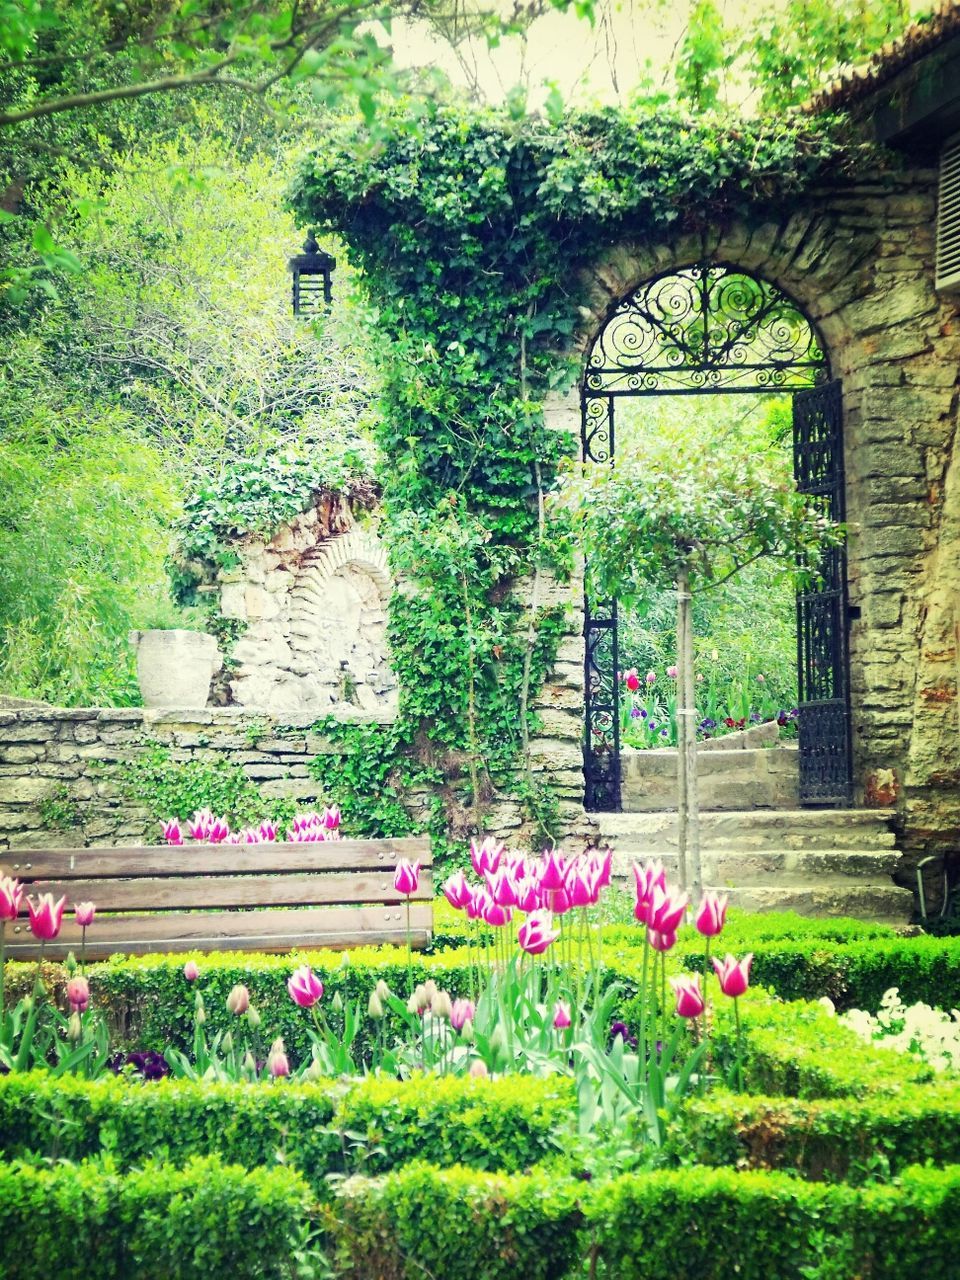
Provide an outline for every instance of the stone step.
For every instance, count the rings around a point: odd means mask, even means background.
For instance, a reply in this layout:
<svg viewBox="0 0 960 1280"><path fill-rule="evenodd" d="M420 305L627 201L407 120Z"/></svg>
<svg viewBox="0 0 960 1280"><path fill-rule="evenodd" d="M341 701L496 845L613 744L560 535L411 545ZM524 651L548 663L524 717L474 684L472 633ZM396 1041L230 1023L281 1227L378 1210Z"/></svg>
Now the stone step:
<svg viewBox="0 0 960 1280"><path fill-rule="evenodd" d="M890 849L895 848L895 835L889 828L891 811L869 810L801 810L706 811L700 814L701 849L738 853L791 850ZM677 850L679 825L676 811L645 814L596 814L601 839L631 857L660 856Z"/></svg>
<svg viewBox="0 0 960 1280"><path fill-rule="evenodd" d="M745 886L814 885L822 883L889 883L902 855L896 849L879 851L838 849L805 851L786 850L749 853L729 853L710 851L702 856L703 879L718 887ZM632 864L640 860L626 856L621 848L615 848L615 865L618 873L628 878ZM678 872L678 858L675 851L660 858L669 877L675 879Z"/></svg>
<svg viewBox="0 0 960 1280"><path fill-rule="evenodd" d="M785 809L795 809L799 803L799 777L798 752L795 744L698 752L697 764L700 810ZM621 754L622 783L621 797L623 812L644 813L676 810L678 802L678 762L676 749L632 750L626 747ZM720 747L730 739L712 740ZM734 741L740 735L730 735Z"/></svg>
<svg viewBox="0 0 960 1280"><path fill-rule="evenodd" d="M908 924L913 916L914 899L911 891L892 884L856 884L841 881L805 886L753 886L727 890L731 906L750 912L792 911L804 916L825 917L846 917L896 925Z"/></svg>

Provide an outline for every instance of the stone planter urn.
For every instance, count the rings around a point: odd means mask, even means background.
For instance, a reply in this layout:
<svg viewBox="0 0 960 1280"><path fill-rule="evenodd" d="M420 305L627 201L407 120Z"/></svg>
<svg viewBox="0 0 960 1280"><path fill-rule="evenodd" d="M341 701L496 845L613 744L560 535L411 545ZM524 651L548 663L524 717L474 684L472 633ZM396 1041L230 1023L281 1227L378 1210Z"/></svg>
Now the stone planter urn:
<svg viewBox="0 0 960 1280"><path fill-rule="evenodd" d="M136 650L138 679L144 706L196 709L207 706L211 679L222 665L216 638L206 633L182 629L131 631L128 638Z"/></svg>

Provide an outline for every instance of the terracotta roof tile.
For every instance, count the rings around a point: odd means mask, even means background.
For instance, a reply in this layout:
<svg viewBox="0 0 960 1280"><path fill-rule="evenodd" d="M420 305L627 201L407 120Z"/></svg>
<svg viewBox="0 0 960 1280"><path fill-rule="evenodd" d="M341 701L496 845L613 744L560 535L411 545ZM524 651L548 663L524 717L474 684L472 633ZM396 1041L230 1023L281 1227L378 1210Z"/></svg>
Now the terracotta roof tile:
<svg viewBox="0 0 960 1280"><path fill-rule="evenodd" d="M960 33L960 0L943 0L928 19L910 24L899 38L881 47L865 64L844 71L833 81L822 89L805 105L804 110L813 113L847 109L882 86L902 70L911 65L951 37Z"/></svg>

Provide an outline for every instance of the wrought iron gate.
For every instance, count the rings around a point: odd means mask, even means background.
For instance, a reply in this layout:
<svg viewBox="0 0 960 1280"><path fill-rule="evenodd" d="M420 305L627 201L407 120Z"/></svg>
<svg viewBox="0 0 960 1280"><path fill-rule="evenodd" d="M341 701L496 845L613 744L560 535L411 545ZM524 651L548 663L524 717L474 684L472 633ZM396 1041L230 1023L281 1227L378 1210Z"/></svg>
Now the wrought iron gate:
<svg viewBox="0 0 960 1280"><path fill-rule="evenodd" d="M794 393L795 474L801 491L819 497L832 518L843 520L843 458L839 383L825 383L830 371L817 331L792 300L776 286L726 263L700 263L655 277L615 306L589 352L582 393L582 447L585 461L609 464L615 449L615 404L620 397L730 393ZM847 804L851 775L846 632L846 565L843 547L824 554L820 582L798 597L798 642L801 709L799 718L802 804ZM620 810L620 682L616 601L585 601L585 723L584 742L585 804L589 811Z"/></svg>
<svg viewBox="0 0 960 1280"><path fill-rule="evenodd" d="M845 546L823 549L814 580L797 594L800 804L815 806L845 806L852 800L852 772L848 664L848 608ZM838 381L794 394L793 407L794 467L798 491L815 498L830 519L841 522L845 519L844 473L841 388Z"/></svg>

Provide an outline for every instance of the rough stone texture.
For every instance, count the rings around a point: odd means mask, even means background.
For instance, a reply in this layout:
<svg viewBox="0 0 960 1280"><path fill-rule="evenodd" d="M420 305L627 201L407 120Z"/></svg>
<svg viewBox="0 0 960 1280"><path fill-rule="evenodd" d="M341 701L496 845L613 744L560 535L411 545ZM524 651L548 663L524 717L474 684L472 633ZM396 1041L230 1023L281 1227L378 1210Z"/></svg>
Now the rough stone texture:
<svg viewBox="0 0 960 1280"><path fill-rule="evenodd" d="M173 762L201 758L237 764L270 795L294 797L309 808L337 798L322 796L307 766L315 753L333 746L311 733L314 717L308 713L268 716L234 708L195 710L159 709L65 709L39 707L0 712L0 849L157 843L158 831L149 814L130 799L118 782L116 769L156 743L168 748ZM389 712L370 714L343 707L331 713L348 722L389 722Z"/></svg>
<svg viewBox="0 0 960 1280"><path fill-rule="evenodd" d="M897 833L905 856L896 873L900 883L914 888L916 862L925 855L960 852L960 726L958 704L960 601L960 452L957 448L960 311L957 299L938 295L933 287L936 173L918 169L887 178L819 188L794 201L790 212L775 220L767 212L707 235L687 235L653 247L627 243L615 247L600 267L585 274L579 350L584 354L618 301L656 273L708 258L749 269L780 286L800 304L822 335L833 374L843 380L850 600L855 612L851 627L851 675L856 803L877 803L877 797L895 796ZM573 395L550 406L555 426L572 426L578 406ZM928 901L937 902L942 869L935 862L926 869Z"/></svg>
<svg viewBox="0 0 960 1280"><path fill-rule="evenodd" d="M280 530L268 544L253 538L236 544L240 567L221 573L218 587L221 614L246 625L230 654L234 667L229 683L231 703L272 712L306 711L319 715L345 703L367 711L395 709L398 688L390 664L386 633L387 611L392 585L384 549L372 532L355 526L348 504L324 495L318 504Z"/></svg>
<svg viewBox="0 0 960 1280"><path fill-rule="evenodd" d="M702 810L793 809L798 807L798 758L796 746L781 746L698 753L697 765L699 802ZM626 748L622 756L622 803L625 814L676 810L678 806L677 753L675 749L641 750Z"/></svg>

